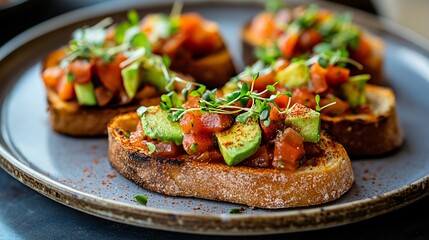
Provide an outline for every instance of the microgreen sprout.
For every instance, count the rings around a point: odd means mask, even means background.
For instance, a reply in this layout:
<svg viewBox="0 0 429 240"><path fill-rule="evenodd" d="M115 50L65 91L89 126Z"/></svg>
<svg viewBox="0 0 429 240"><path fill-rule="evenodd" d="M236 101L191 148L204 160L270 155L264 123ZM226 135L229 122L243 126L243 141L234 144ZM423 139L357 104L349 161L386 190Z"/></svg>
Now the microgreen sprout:
<svg viewBox="0 0 429 240"><path fill-rule="evenodd" d="M336 104L336 102L335 101L325 105L322 107L320 107L320 95L317 94L315 97L316 106L315 110L319 112L326 108Z"/></svg>

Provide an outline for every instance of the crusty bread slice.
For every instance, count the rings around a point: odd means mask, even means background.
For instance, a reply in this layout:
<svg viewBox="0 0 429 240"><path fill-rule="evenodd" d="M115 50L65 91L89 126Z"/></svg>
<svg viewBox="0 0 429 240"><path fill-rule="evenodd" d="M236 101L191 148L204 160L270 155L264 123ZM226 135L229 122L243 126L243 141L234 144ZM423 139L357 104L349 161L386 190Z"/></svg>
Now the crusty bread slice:
<svg viewBox="0 0 429 240"><path fill-rule="evenodd" d="M312 160L318 164L314 166L301 166L295 172L275 169L254 168L243 166L237 166L233 167L218 163L203 163L190 160L184 155L175 159L150 157L144 154L142 150L130 143L125 133L134 131L139 119L136 113L129 113L115 117L108 126L109 142L109 150L108 157L112 166L124 176L146 189L160 193L175 196L195 197L243 204L263 208L284 208L315 205L325 203L336 199L349 190L353 183L354 179L350 160L342 146L323 133L319 144L324 150L324 154L317 159Z"/></svg>
<svg viewBox="0 0 429 240"><path fill-rule="evenodd" d="M384 83L383 72L384 42L380 38L365 31L362 31L362 35L367 41L371 47L371 52L368 58L366 58L364 62L360 62L363 66L363 70L359 70L356 68L352 69L351 75L364 74L369 74L372 76L368 83L380 85ZM263 46L266 44L252 34L250 30L250 22L243 27L241 31L242 49L242 54L244 61L245 65L251 65L257 60L254 54L255 50L258 46Z"/></svg>
<svg viewBox="0 0 429 240"><path fill-rule="evenodd" d="M142 105L146 106L159 104L161 93L154 93L151 91L150 96L143 96L143 98L133 100L133 103L122 106L92 107L87 107L81 106L75 101L64 101L60 99L53 89L46 88L51 125L54 130L60 133L72 136L81 137L103 136L107 134L107 125L112 118L117 115L135 110ZM200 82L207 84L208 87L220 87L233 76L236 72L232 59L226 47L210 55L189 61L184 65L179 64L175 70L182 74L186 74L192 76ZM55 64L47 62L49 58L45 58L42 69Z"/></svg>
<svg viewBox="0 0 429 240"><path fill-rule="evenodd" d="M322 124L322 128L332 134L345 148L350 156L373 156L387 153L401 146L404 140L403 132L398 119L395 106L395 97L393 91L388 88L367 84L366 87L366 93L370 109L372 113L354 114L336 117L331 117L321 114Z"/></svg>
<svg viewBox="0 0 429 240"><path fill-rule="evenodd" d="M89 137L105 135L107 134L107 125L114 116L124 113L135 111L141 105L149 106L150 105L159 104L160 100L159 97L154 97L146 98L134 103L123 106L107 107L82 107L75 101L62 101L54 90L47 88L48 108L51 126L57 132L71 136L78 137Z"/></svg>

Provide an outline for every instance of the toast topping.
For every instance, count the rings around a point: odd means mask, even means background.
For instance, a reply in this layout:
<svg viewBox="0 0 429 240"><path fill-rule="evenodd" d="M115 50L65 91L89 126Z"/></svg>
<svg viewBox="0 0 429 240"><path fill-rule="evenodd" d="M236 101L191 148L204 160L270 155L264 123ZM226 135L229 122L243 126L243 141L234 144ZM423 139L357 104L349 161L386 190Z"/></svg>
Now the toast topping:
<svg viewBox="0 0 429 240"><path fill-rule="evenodd" d="M260 76L257 72L253 77L250 84L246 82L240 84L240 89L232 92L223 97L216 96L216 90L207 90L204 85L197 83L188 83L182 94L171 92L160 97L162 101L159 107L139 108L138 113L141 119L136 131L131 133L130 142L143 147L145 153L151 156L171 156L170 153L165 153L157 147L161 143L173 145L182 145L182 151L176 151L177 154L182 154L184 149L188 158L203 162L209 152L209 158L217 159L216 155L220 155L228 166L243 165L268 168L272 167L280 169L291 170L297 169L305 158L304 142L318 142L320 138L320 114L298 103L290 107L292 93L276 91L275 85L268 85L264 91L258 92L255 86ZM276 99L281 96L288 96L289 103L281 107L276 103ZM152 143L156 150L149 151L148 143ZM186 82L179 78L174 78L175 81ZM178 155L174 157L184 157Z"/></svg>
<svg viewBox="0 0 429 240"><path fill-rule="evenodd" d="M199 15L195 13L180 14L182 7L176 3L170 16L159 14L148 15L141 21L136 11L129 11L127 20L112 26L112 18L106 18L94 26L77 29L73 34L69 45L50 54L45 61L44 70L42 76L46 86L56 92L62 101L75 101L82 106L118 106L140 101L143 94L139 93L147 86L155 87L161 93L166 91L166 87L171 77L176 75L171 69L187 74L185 67L177 66L178 63L207 56L224 48L217 25L204 19Z"/></svg>

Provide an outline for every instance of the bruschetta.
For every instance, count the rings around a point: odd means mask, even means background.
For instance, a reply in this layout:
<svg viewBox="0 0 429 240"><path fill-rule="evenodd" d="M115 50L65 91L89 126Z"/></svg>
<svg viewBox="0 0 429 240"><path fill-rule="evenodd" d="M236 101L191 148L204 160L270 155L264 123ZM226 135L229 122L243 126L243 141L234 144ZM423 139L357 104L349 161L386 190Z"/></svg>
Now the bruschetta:
<svg viewBox="0 0 429 240"><path fill-rule="evenodd" d="M323 129L330 133L343 145L350 156L375 156L384 154L400 147L404 140L403 133L397 116L395 104L395 97L391 89L365 83L372 77L366 74L352 76L350 70L340 63L351 59L341 57L339 51L336 57L325 55L315 56L306 60L302 59L291 62L281 58L269 65L264 64L260 61L248 68L223 87L219 94L227 94L236 89L244 82L254 82L254 88L259 91L263 91L268 86L272 86L277 91L291 91L291 95L277 97L275 103L279 106L285 106L291 102L297 102L315 110L320 109ZM252 75L256 72L261 74L254 81Z"/></svg>
<svg viewBox="0 0 429 240"><path fill-rule="evenodd" d="M335 50L340 49L348 54L350 58L362 64L362 68L358 68L350 66L353 74L359 74L366 73L372 76L370 83L379 85L383 83L383 64L384 44L382 40L366 31L357 25L352 23L352 17L351 13L335 13L312 4L307 6L301 6L293 8L282 8L268 9L258 14L248 23L242 29L241 34L243 50L243 56L246 64L253 64L258 58L267 61L281 57L289 60L298 56L316 54L322 50L328 48Z"/></svg>
<svg viewBox="0 0 429 240"><path fill-rule="evenodd" d="M114 118L108 126L109 140L109 152L108 157L111 165L127 178L146 189L167 195L193 197L237 203L262 208L284 208L317 205L337 199L351 188L354 178L350 160L344 148L325 133L320 131L320 113L297 103L292 106L278 107L273 104L278 95L271 97L264 97L254 90L253 86L246 83L240 89L231 93L224 97L216 97L215 91L207 91L203 86L191 92L188 100L183 105L179 96L174 93L165 96L159 106L141 107L134 113L123 114Z"/></svg>
<svg viewBox="0 0 429 240"><path fill-rule="evenodd" d="M195 13L167 16L159 14L152 14L145 17L140 21L136 11L129 11L128 20L114 25L109 17L93 26L80 28L74 32L69 45L53 52L46 57L43 64L42 77L46 86L51 124L55 131L72 136L92 136L103 135L107 133L106 127L111 118L118 114L134 110L141 105L159 103L159 96L165 91L170 79L177 75L185 75L190 78L194 78L211 87L219 87L235 73L235 69L226 46L221 37L216 24L204 19ZM180 86L170 86L179 90Z"/></svg>

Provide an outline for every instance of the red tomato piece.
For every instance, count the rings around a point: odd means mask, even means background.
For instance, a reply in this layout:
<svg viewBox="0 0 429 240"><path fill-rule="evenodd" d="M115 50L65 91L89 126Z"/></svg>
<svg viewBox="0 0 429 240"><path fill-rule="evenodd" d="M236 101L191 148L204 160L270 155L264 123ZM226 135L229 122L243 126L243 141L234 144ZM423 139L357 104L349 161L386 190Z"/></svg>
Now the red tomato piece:
<svg viewBox="0 0 429 240"><path fill-rule="evenodd" d="M95 59L95 68L99 78L103 85L109 90L113 92L118 92L122 90L123 88L123 83L121 73L120 63L124 61L126 59L124 55L123 54L119 54L115 56L113 61L109 63L105 63L104 60L103 60L99 58Z"/></svg>
<svg viewBox="0 0 429 240"><path fill-rule="evenodd" d="M275 141L274 150L273 167L276 168L294 171L299 167L299 160L305 155L304 142L304 138L297 132L290 128L287 128L283 133L278 135Z"/></svg>
<svg viewBox="0 0 429 240"><path fill-rule="evenodd" d="M42 74L42 79L43 79L46 86L51 88L55 88L60 80L65 74L65 71L59 66L53 66L45 69Z"/></svg>
<svg viewBox="0 0 429 240"><path fill-rule="evenodd" d="M242 165L246 166L253 167L267 168L272 165L272 153L271 155L268 148L266 145L262 145L255 154L250 157L243 162Z"/></svg>
<svg viewBox="0 0 429 240"><path fill-rule="evenodd" d="M326 76L327 69L326 69L322 67L317 63L316 63L311 67L310 72L310 83L309 90L317 94L319 94L324 92L329 89L328 88L328 87L325 76Z"/></svg>
<svg viewBox="0 0 429 240"><path fill-rule="evenodd" d="M180 121L180 124L183 132L186 134L203 132L204 126L204 125L201 119L201 112L197 110L198 111L190 111L186 112Z"/></svg>
<svg viewBox="0 0 429 240"><path fill-rule="evenodd" d="M315 95L307 89L305 88L294 88L292 92L292 102L294 103L296 102L301 104L305 106L310 108L315 109L316 105L315 99Z"/></svg>
<svg viewBox="0 0 429 240"><path fill-rule="evenodd" d="M333 105L325 108L320 112L323 114L330 116L339 116L343 114L348 110L350 109L350 105L349 103L338 98L334 96L330 95L329 97L329 95L326 97L321 99L320 101L320 105L321 107L325 106L330 103L335 102L337 102Z"/></svg>
<svg viewBox="0 0 429 240"><path fill-rule="evenodd" d="M201 154L210 150L215 146L215 142L214 138L212 134L206 134L202 133L198 134L191 133L187 134L184 134L183 143L182 141L183 147L188 154L193 155Z"/></svg>
<svg viewBox="0 0 429 240"><path fill-rule="evenodd" d="M321 34L314 29L308 29L301 34L298 41L299 43L299 47L303 50L307 51L308 50L312 50L312 49L314 46L322 41L322 37Z"/></svg>
<svg viewBox="0 0 429 240"><path fill-rule="evenodd" d="M57 86L57 92L60 99L65 101L69 100L73 100L75 97L75 93L74 86L72 82L68 82L67 78L68 77L64 74L60 79Z"/></svg>
<svg viewBox="0 0 429 240"><path fill-rule="evenodd" d="M297 33L291 33L283 36L279 39L279 43L280 51L282 52L283 56L289 59L293 57L298 44L299 36L299 34Z"/></svg>
<svg viewBox="0 0 429 240"><path fill-rule="evenodd" d="M285 120L285 114L280 113L278 109L274 106L272 104L269 119L270 119L270 123L267 127L261 120L260 124L263 136L263 137L266 141L270 141L276 137L278 131L283 128L284 118Z"/></svg>
<svg viewBox="0 0 429 240"><path fill-rule="evenodd" d="M214 114L210 113L206 113L201 116L202 123L204 128L203 131L209 133L213 133L220 132L229 128L233 122L233 119L231 115L221 114L214 113Z"/></svg>
<svg viewBox="0 0 429 240"><path fill-rule="evenodd" d="M87 83L91 81L91 63L86 60L74 60L69 64L67 68L69 73L73 74L73 81L74 81L78 83Z"/></svg>
<svg viewBox="0 0 429 240"><path fill-rule="evenodd" d="M370 56L372 52L371 46L369 42L365 38L361 36L358 41L358 45L357 49L353 50L351 50L351 54L352 58L358 61L362 61L362 62Z"/></svg>
<svg viewBox="0 0 429 240"><path fill-rule="evenodd" d="M275 83L275 74L274 72L270 72L269 74L263 75L258 76L254 83L254 90L260 91L264 91L265 90L267 85L271 85ZM245 79L241 79L245 82L246 82L251 86L253 79L254 78L247 78Z"/></svg>
<svg viewBox="0 0 429 240"><path fill-rule="evenodd" d="M350 71L349 69L340 67L338 66L328 66L327 69L326 76L326 80L329 85L338 85L347 82L349 77Z"/></svg>

